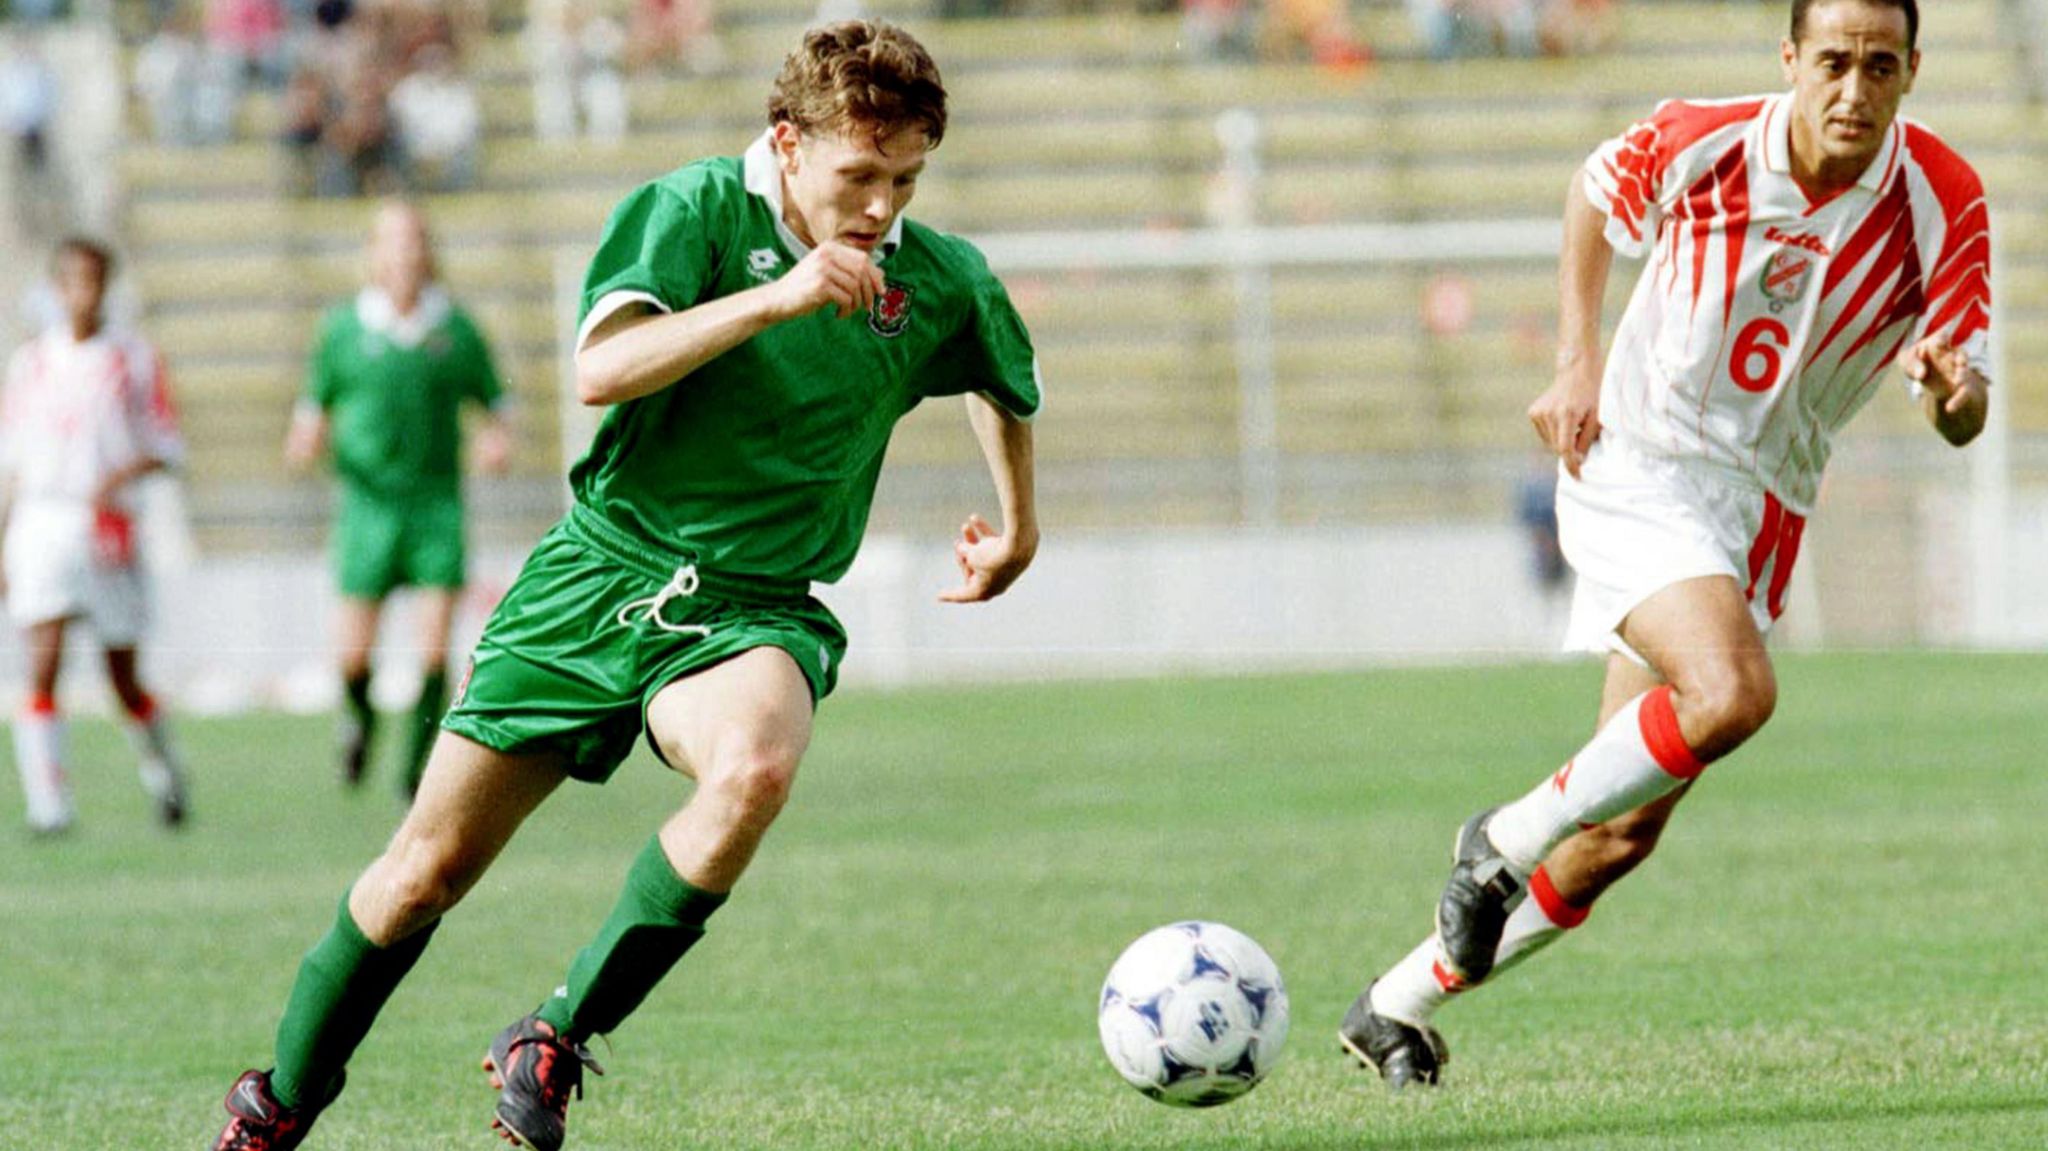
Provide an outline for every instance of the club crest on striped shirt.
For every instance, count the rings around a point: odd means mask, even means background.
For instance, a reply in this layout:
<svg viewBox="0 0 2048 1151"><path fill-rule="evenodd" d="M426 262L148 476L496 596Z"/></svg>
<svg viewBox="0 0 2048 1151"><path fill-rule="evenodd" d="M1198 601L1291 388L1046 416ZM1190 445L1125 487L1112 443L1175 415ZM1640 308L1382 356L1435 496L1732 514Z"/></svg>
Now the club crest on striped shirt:
<svg viewBox="0 0 2048 1151"><path fill-rule="evenodd" d="M868 321L871 330L883 337L892 338L902 333L908 325L913 292L909 286L897 283L886 283L872 304Z"/></svg>
<svg viewBox="0 0 2048 1151"><path fill-rule="evenodd" d="M1772 257L1765 271L1761 286L1766 297L1772 301L1771 307L1774 312L1797 301L1801 295L1813 264L1813 257L1806 252L1788 247L1781 247Z"/></svg>

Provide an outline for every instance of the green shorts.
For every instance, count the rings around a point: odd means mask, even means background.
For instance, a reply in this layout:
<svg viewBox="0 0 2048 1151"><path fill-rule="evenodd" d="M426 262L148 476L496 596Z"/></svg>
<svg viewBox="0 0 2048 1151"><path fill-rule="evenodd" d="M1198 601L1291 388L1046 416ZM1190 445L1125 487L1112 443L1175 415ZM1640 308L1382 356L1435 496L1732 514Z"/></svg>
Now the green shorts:
<svg viewBox="0 0 2048 1151"><path fill-rule="evenodd" d="M460 588L465 580L464 511L459 493L399 498L367 494L344 484L340 489L330 547L337 584L344 597L379 601L401 586Z"/></svg>
<svg viewBox="0 0 2048 1151"><path fill-rule="evenodd" d="M442 728L508 754L555 751L565 756L570 776L593 783L608 780L645 728L645 709L660 688L755 648L776 647L789 654L809 681L814 703L832 691L846 647L846 633L831 612L802 586L773 588L703 572L694 594L665 594L681 563L636 545L580 508L546 533L486 625Z"/></svg>

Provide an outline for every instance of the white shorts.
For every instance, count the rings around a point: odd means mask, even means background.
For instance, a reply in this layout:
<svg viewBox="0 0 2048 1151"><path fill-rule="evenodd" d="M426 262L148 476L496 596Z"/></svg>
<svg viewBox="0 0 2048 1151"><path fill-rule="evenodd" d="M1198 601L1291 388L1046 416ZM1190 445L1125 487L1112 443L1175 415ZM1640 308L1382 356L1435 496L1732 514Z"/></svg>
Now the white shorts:
<svg viewBox="0 0 2048 1151"><path fill-rule="evenodd" d="M1579 481L1560 470L1556 507L1560 545L1578 578L1564 646L1569 651L1617 652L1639 663L1646 662L1622 641L1616 631L1635 608L1663 588L1689 579L1727 575L1745 589L1758 631L1766 634L1782 611L1806 521L1756 484L1709 463L1649 455L1609 435L1595 442L1582 467Z"/></svg>
<svg viewBox="0 0 2048 1151"><path fill-rule="evenodd" d="M4 543L7 613L14 625L21 628L58 619L75 617L87 619L103 646L132 647L145 631L149 615L145 575L132 550L132 531L124 557L110 554L105 534L97 532L92 509L73 503L29 501L17 503L9 519Z"/></svg>

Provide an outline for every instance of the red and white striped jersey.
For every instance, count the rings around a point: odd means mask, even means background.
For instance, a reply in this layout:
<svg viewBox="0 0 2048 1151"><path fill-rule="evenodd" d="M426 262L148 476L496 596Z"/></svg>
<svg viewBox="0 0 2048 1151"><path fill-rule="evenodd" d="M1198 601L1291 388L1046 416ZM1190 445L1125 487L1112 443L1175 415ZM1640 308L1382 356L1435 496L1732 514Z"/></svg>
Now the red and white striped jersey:
<svg viewBox="0 0 2048 1151"><path fill-rule="evenodd" d="M1903 345L1941 331L1985 374L1990 316L1990 233L1981 183L1973 169L1929 129L1900 117L1858 185L1816 204L1792 177L1790 161L1791 96L1786 94L1733 100L1664 102L1651 117L1597 149L1583 167L1585 192L1606 215L1605 236L1619 252L1649 259L1609 351L1599 403L1602 427L1657 455L1704 459L1749 477L1801 514L1812 511L1834 434L1874 395Z"/></svg>
<svg viewBox="0 0 2048 1151"><path fill-rule="evenodd" d="M182 461L183 446L162 360L147 342L131 334L107 330L81 343L61 324L19 348L12 358L0 396L0 469L13 478L15 498L89 504L107 475L147 457L173 465Z"/></svg>

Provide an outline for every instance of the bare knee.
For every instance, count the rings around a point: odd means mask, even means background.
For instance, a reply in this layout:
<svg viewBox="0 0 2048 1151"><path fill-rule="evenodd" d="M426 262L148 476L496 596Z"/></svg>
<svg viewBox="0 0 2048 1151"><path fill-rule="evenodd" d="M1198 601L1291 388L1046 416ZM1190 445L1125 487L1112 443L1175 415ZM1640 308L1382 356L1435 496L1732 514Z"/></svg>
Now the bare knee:
<svg viewBox="0 0 2048 1151"><path fill-rule="evenodd" d="M1760 655L1729 660L1706 668L1681 685L1673 701L1688 742L1703 759L1710 760L1733 750L1761 729L1774 713L1777 700L1777 684L1768 658Z"/></svg>
<svg viewBox="0 0 2048 1151"><path fill-rule="evenodd" d="M387 942L402 938L434 921L458 904L480 870L457 845L407 837L402 830L399 838L366 874L351 905L358 913L360 927L374 940Z"/></svg>
<svg viewBox="0 0 2048 1151"><path fill-rule="evenodd" d="M792 788L798 764L798 754L794 748L759 739L742 739L735 741L719 755L717 764L702 785L710 789L735 812L739 822L760 826L771 823L786 803Z"/></svg>

